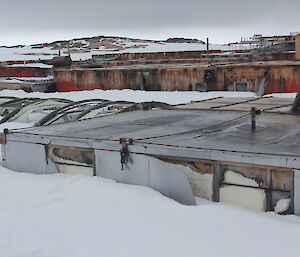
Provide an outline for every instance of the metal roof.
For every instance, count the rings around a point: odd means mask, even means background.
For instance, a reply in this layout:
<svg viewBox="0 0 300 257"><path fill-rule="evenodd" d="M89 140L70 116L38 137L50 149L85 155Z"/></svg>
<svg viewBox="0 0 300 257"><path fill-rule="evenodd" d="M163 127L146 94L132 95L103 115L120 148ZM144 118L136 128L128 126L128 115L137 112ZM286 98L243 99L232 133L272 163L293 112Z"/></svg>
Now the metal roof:
<svg viewBox="0 0 300 257"><path fill-rule="evenodd" d="M12 131L7 136L8 140L49 144L69 145L119 151L119 138L133 138L135 144L129 148L133 152L154 155L174 156L188 158L216 159L225 160L234 160L247 163L251 162L264 165L275 165L275 158L278 162L275 166L300 168L300 131L299 127L300 115L287 115L274 112L262 112L256 116L257 126L255 131L251 130L251 122L250 111L241 110L225 110L221 108L192 110L184 110L185 105L180 105L171 110L159 110L135 111L115 114L115 115L43 127ZM286 103L285 99L278 99L279 104ZM264 100L256 99L262 104Z"/></svg>

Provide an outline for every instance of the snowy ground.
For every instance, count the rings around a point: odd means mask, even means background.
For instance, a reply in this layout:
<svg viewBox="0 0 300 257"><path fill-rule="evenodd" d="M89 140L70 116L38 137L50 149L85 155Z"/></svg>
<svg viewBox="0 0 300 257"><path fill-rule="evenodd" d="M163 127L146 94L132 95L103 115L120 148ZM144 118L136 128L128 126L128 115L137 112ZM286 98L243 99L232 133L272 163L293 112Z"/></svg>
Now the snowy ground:
<svg viewBox="0 0 300 257"><path fill-rule="evenodd" d="M159 257L191 257L195 256L216 257L266 257L299 256L300 250L299 240L300 228L300 218L292 215L280 216L273 213L258 213L223 204L217 204L197 199L199 206L184 206L149 188L122 184L104 178L57 174L53 175L37 175L13 172L0 166L0 257L84 257L104 256L115 257ZM235 92L211 92L207 93L189 92L148 92L128 90L118 91L114 90L108 91L97 90L93 91L49 94L2 90L0 96L9 95L24 97L58 97L79 100L90 98L103 98L113 100L144 101L161 101L173 104L225 95L231 97L239 97ZM1 127L15 127L21 124L7 123ZM242 98L255 95L250 93L241 93Z"/></svg>
<svg viewBox="0 0 300 257"><path fill-rule="evenodd" d="M131 90L101 90L83 91L79 91L63 93L55 92L57 93L41 93L39 92L27 93L22 90L4 90L0 91L0 96L30 97L47 98L62 98L77 101L88 99L105 99L115 101L121 100L125 101L140 102L153 101L164 102L170 104L177 104L186 103L192 101L197 101L217 97L256 97L256 94L251 92L240 92L224 91L206 92L184 91L176 91L172 92L162 91L149 91ZM296 93L284 94L272 94L272 96L277 97L295 98Z"/></svg>
<svg viewBox="0 0 300 257"><path fill-rule="evenodd" d="M299 242L300 225L293 220L280 219L271 215L243 210L239 208L221 204L206 204L198 206L184 206L159 194L150 188L121 184L98 177L75 176L58 174L54 175L38 175L15 173L1 168L0 176L0 256L21 257L63 257L67 256L78 257L87 256L134 257L147 256L180 257L184 256L229 257L299 256L300 247Z"/></svg>

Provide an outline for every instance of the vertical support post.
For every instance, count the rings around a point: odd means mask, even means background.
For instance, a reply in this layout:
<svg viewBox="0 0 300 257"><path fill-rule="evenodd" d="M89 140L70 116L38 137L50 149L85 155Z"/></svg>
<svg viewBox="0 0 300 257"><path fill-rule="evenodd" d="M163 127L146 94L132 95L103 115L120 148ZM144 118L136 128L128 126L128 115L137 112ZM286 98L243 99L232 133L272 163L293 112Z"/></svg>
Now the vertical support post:
<svg viewBox="0 0 300 257"><path fill-rule="evenodd" d="M267 168L267 181L266 198L266 207L265 211L273 211L272 200L272 170L269 168Z"/></svg>
<svg viewBox="0 0 300 257"><path fill-rule="evenodd" d="M68 41L68 55L70 58L70 41Z"/></svg>
<svg viewBox="0 0 300 257"><path fill-rule="evenodd" d="M209 58L209 38L207 38L207 44L206 42L207 50L207 58Z"/></svg>
<svg viewBox="0 0 300 257"><path fill-rule="evenodd" d="M251 130L254 131L255 131L256 127L256 109L257 108L253 107L251 109Z"/></svg>
<svg viewBox="0 0 300 257"><path fill-rule="evenodd" d="M217 162L214 168L213 179L213 197L212 197L214 202L219 202L220 200L220 187L223 179L223 175L222 166L218 163Z"/></svg>
<svg viewBox="0 0 300 257"><path fill-rule="evenodd" d="M126 165L128 163L128 159L129 153L128 145L132 145L133 143L133 139L131 138L120 138L119 141L121 145L120 153L121 161L120 159L121 165L121 170L125 169L124 168L124 164Z"/></svg>

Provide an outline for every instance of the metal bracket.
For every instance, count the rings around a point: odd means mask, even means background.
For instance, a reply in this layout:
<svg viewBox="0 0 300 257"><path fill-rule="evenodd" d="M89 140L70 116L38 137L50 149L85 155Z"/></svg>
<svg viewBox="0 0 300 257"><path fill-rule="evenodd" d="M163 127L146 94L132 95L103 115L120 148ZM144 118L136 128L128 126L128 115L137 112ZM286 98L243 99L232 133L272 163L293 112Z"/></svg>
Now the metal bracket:
<svg viewBox="0 0 300 257"><path fill-rule="evenodd" d="M0 133L0 144L6 144L7 140L6 141L6 136L9 132L9 131L6 127L3 131L3 133Z"/></svg>
<svg viewBox="0 0 300 257"><path fill-rule="evenodd" d="M128 158L129 154L128 145L132 145L133 143L133 139L131 138L120 138L120 142L121 146L120 153L121 161L120 159L121 165L121 169L122 171L124 167L124 163L126 165L128 162Z"/></svg>

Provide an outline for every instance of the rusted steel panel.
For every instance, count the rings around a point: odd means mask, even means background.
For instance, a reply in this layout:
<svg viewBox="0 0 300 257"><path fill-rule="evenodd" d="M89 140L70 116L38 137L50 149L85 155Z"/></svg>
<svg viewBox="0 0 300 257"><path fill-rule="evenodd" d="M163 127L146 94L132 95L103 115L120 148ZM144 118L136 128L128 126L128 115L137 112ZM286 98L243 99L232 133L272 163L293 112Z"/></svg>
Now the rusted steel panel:
<svg viewBox="0 0 300 257"><path fill-rule="evenodd" d="M0 77L36 77L45 76L49 73L50 69L46 68L42 68L24 67L0 67Z"/></svg>
<svg viewBox="0 0 300 257"><path fill-rule="evenodd" d="M86 71L73 71L74 75L70 76L71 71L60 71L55 72L55 82L56 82L58 91L82 90L89 89L94 89L98 88L103 89L142 89L139 80L139 74L142 74L144 78L144 90L165 90L169 91L176 90L189 90L193 89L193 85L199 81L197 72L193 74L192 70L181 69L167 70L157 70L155 69L147 71L133 70L127 69L129 70L108 70Z"/></svg>
<svg viewBox="0 0 300 257"><path fill-rule="evenodd" d="M55 71L54 76L58 91L62 91L94 89L133 89L156 90L168 91L183 90L197 90L196 85L204 85L208 91L224 90L233 91L237 90L237 83L247 83L247 91L258 92L262 79L266 80L265 94L277 92L297 92L300 87L300 73L297 66L258 66L248 65L238 66L228 66L213 68L209 68L205 66L170 66L163 67L152 65L150 67L141 65L141 66L132 68L131 66L115 68L81 69L67 70L69 69L59 70ZM208 81L205 75L208 71L214 74L212 79Z"/></svg>
<svg viewBox="0 0 300 257"><path fill-rule="evenodd" d="M275 67L270 70L270 74L266 89L266 93L290 93L297 92L300 88L300 70L298 67L290 66L288 67Z"/></svg>
<svg viewBox="0 0 300 257"><path fill-rule="evenodd" d="M0 144L6 144L6 134L4 133L0 133Z"/></svg>

